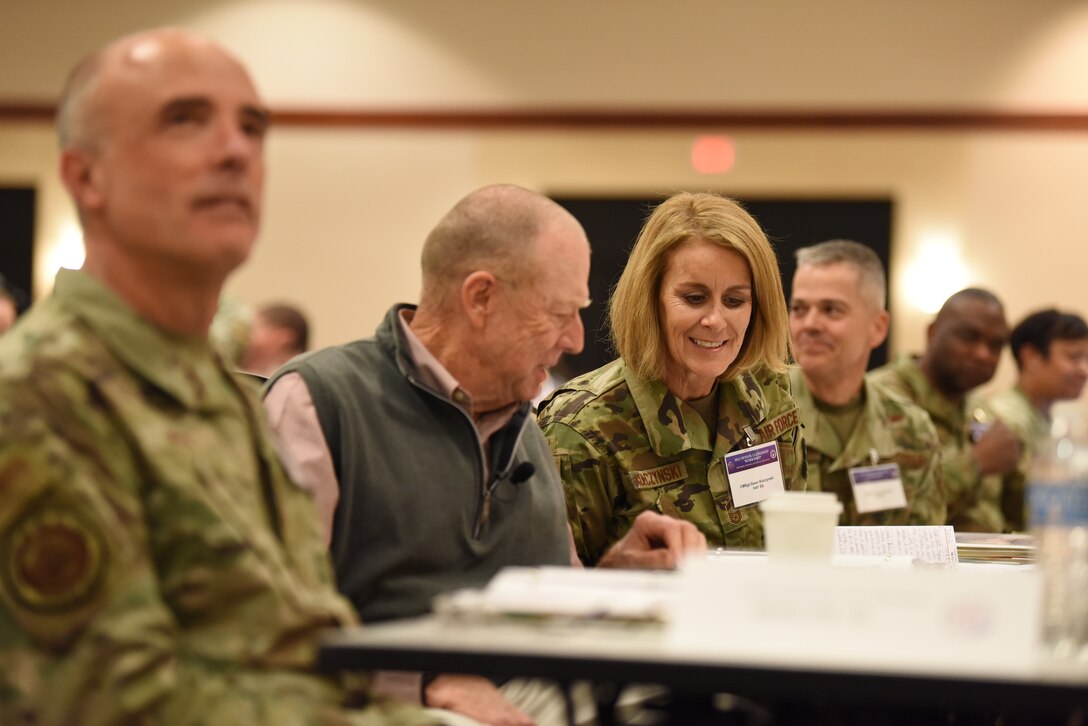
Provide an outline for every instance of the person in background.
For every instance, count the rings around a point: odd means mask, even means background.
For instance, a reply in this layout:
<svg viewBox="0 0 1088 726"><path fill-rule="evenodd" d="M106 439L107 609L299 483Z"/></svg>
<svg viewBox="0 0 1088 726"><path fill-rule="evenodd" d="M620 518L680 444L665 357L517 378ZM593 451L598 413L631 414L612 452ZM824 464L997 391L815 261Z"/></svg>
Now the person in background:
<svg viewBox="0 0 1088 726"><path fill-rule="evenodd" d="M62 179L78 210L87 251L82 271L60 270L52 295L30 311L0 347L0 723L337 724L433 723L417 710L368 707L365 689L312 671L319 636L329 629L356 622L351 606L336 592L310 496L290 480L275 453L258 400L225 368L207 340L225 279L248 257L258 230L264 174L263 148L269 115L243 66L221 47L180 29L159 29L124 37L77 65L62 94L58 117Z"/></svg>
<svg viewBox="0 0 1088 726"><path fill-rule="evenodd" d="M1000 500L1006 530L1021 531L1025 529L1025 483L1034 453L1036 440L1047 433L1052 406L1058 401L1079 399L1088 380L1088 324L1078 315L1053 309L1046 309L1028 315L1012 329L1009 343L1019 372L1013 388L989 397L982 406L995 418L1005 423L1016 436L1020 449L1020 458L1016 468L1004 475L1000 484Z"/></svg>
<svg viewBox="0 0 1088 726"><path fill-rule="evenodd" d="M307 351L309 347L309 325L305 314L297 307L282 303L271 303L261 306L254 314L249 334L249 341L241 363L242 370L261 376L267 377L292 358Z"/></svg>
<svg viewBox="0 0 1088 726"><path fill-rule="evenodd" d="M885 306L886 286L883 264L873 250L854 241L832 240L798 250L789 311L793 350L798 366L791 370L792 394L800 408L808 460L808 489L834 492L843 504L840 525L943 525L947 515L937 432L925 411L906 399L875 387L864 378L871 352L887 338L890 316Z"/></svg>
<svg viewBox="0 0 1088 726"><path fill-rule="evenodd" d="M954 294L947 299L928 328L926 351L920 356L902 355L892 362L868 374L871 382L909 399L926 410L937 429L941 441L943 477L948 503L948 524L961 531L1000 532L1003 527L997 492L983 482L988 474L1004 475L1015 469L1019 458L1019 446L1014 435L1004 423L987 419L983 411L968 400L968 394L992 379L1009 335L1003 305L993 293L979 288L967 288Z"/></svg>
<svg viewBox="0 0 1088 726"><path fill-rule="evenodd" d="M0 334L4 333L14 325L19 313L18 305L14 294L4 283L2 276L0 276Z"/></svg>
<svg viewBox="0 0 1088 726"><path fill-rule="evenodd" d="M560 481L529 404L562 354L579 352L584 344L580 310L588 304L589 245L581 225L564 208L534 192L508 184L477 189L456 204L427 236L422 253L423 288L418 305L393 305L374 337L310 353L288 363L267 382L265 404L282 442L299 466L301 480L315 492L329 530L338 583L367 623L428 613L434 596L457 589L483 586L504 566L572 565L575 561L564 511ZM486 679L452 674L387 674L388 691L488 723L518 724L564 722L563 701L537 681L504 681L501 690ZM684 552L705 550L705 542L694 528L667 518L648 514L600 560L603 566L672 567Z"/></svg>
<svg viewBox="0 0 1088 726"><path fill-rule="evenodd" d="M621 358L562 385L542 404L539 419L563 479L567 514L581 559L588 564L599 563L614 543L626 535L642 512L654 511L694 524L713 546L755 549L763 547L762 517L755 505L773 491L805 489L805 456L798 409L790 395L787 368L789 345L787 314L776 255L755 220L734 201L709 193L679 193L657 206L644 225L609 303L610 333Z"/></svg>

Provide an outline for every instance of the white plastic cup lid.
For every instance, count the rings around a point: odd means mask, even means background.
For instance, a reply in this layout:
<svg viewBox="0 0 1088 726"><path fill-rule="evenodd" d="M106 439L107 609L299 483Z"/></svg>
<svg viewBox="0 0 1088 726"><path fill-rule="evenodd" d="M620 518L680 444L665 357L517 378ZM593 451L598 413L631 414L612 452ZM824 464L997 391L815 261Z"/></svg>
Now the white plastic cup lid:
<svg viewBox="0 0 1088 726"><path fill-rule="evenodd" d="M760 509L765 512L804 512L841 514L843 507L835 494L830 492L782 492L777 493L760 503Z"/></svg>

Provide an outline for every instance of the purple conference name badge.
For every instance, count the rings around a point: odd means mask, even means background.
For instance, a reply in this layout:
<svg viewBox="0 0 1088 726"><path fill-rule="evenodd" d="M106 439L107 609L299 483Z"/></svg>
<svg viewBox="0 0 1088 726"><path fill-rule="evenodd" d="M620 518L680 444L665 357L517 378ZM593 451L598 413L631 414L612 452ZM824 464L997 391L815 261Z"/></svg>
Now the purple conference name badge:
<svg viewBox="0 0 1088 726"><path fill-rule="evenodd" d="M777 446L761 445L730 454L725 457L728 473L732 474L777 461L778 455Z"/></svg>
<svg viewBox="0 0 1088 726"><path fill-rule="evenodd" d="M855 484L865 484L874 482L883 481L899 477L899 470L898 465L894 464L859 468L854 469L854 480Z"/></svg>
<svg viewBox="0 0 1088 726"><path fill-rule="evenodd" d="M773 441L726 454L723 458L734 506L738 508L757 503L767 498L774 493L781 492L785 489L777 442Z"/></svg>
<svg viewBox="0 0 1088 726"><path fill-rule="evenodd" d="M848 472L857 511L861 514L903 508L907 506L899 465L889 464L850 468Z"/></svg>

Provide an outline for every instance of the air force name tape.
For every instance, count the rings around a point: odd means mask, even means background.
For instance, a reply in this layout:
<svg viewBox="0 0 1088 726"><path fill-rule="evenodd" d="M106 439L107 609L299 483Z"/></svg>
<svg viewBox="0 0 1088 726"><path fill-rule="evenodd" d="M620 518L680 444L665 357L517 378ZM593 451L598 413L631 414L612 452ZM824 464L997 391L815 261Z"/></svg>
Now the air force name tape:
<svg viewBox="0 0 1088 726"><path fill-rule="evenodd" d="M648 470L631 472L630 477L635 489L648 489L684 480L687 476L686 467L682 461L677 461L663 466Z"/></svg>

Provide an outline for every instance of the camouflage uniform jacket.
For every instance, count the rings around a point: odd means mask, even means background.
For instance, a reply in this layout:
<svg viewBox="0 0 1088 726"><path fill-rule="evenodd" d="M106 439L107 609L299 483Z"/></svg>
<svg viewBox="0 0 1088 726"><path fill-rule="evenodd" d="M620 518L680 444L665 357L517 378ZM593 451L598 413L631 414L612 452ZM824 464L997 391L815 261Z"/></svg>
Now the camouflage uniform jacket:
<svg viewBox="0 0 1088 726"><path fill-rule="evenodd" d="M1021 455L1016 470L1004 476L992 475L986 477L988 485L1001 487L1001 507L1005 520L1005 528L1009 531L1024 531L1027 526L1025 514L1025 486L1039 436L1047 434L1049 423L1047 419L1028 399L1018 385L1011 389L994 395L983 402L982 406L990 415L1001 419L1012 431L1020 443ZM991 483L992 479L1000 483Z"/></svg>
<svg viewBox="0 0 1088 726"><path fill-rule="evenodd" d="M311 673L317 637L324 628L354 622L353 610L332 585L331 570L310 497L291 482L270 445L260 403L231 377L205 342L168 336L139 317L97 281L81 272L61 271L54 293L0 341L0 723L193 723L359 723L337 705L346 697L342 685Z"/></svg>
<svg viewBox="0 0 1088 726"><path fill-rule="evenodd" d="M935 389L920 368L917 359L904 353L892 362L867 374L872 383L905 397L922 407L929 415L937 430L941 443L941 457L945 490L947 494L948 512L947 522L960 531L999 532L1003 530L1003 520L999 505L999 490L991 483L984 483L972 451L972 443L967 403L955 404Z"/></svg>
<svg viewBox="0 0 1088 726"><path fill-rule="evenodd" d="M940 446L937 433L926 412L906 399L864 382L864 408L847 442L842 442L820 412L799 368L793 368L790 373L793 395L801 412L808 464L808 490L835 492L844 508L839 525L944 525L946 517L946 505L940 461ZM857 512L848 472L850 468L877 464L898 464L907 504L905 508L861 514Z"/></svg>
<svg viewBox="0 0 1088 726"><path fill-rule="evenodd" d="M789 393L788 376L764 371L747 373L719 384L719 421L714 436L696 411L670 393L661 380L639 381L620 359L561 386L542 405L540 421L560 469L566 495L567 513L580 557L588 564L596 563L609 546L626 533L639 513L650 508L694 523L713 546L754 549L763 547L762 519L757 506L734 508L722 460L726 453L746 447L745 426L757 433L755 444L777 439L786 488L796 490L805 489L804 447L797 408Z"/></svg>

